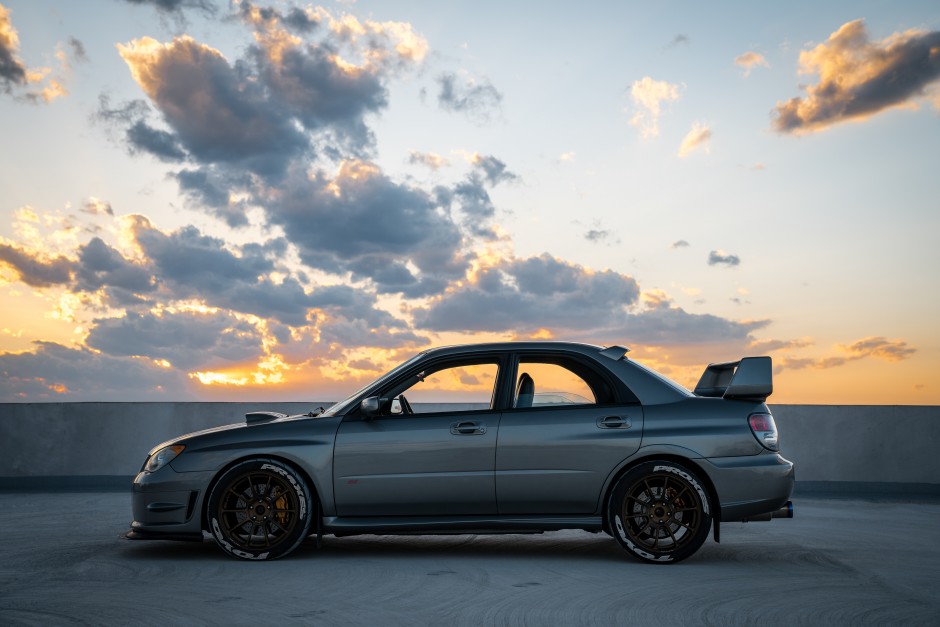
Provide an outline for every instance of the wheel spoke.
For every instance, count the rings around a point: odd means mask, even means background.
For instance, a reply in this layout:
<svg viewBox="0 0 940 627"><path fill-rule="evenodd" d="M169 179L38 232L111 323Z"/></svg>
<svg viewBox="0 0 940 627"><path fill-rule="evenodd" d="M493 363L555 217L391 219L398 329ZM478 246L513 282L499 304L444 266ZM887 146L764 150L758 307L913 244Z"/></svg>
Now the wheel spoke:
<svg viewBox="0 0 940 627"><path fill-rule="evenodd" d="M689 486L683 486L683 489L679 492L677 494L673 502L677 502L681 500L682 495L686 494L685 493L690 491L690 490Z"/></svg>
<svg viewBox="0 0 940 627"><path fill-rule="evenodd" d="M673 547L674 549L678 547L679 542L678 540L671 529L667 523L666 528L673 542Z"/></svg>
<svg viewBox="0 0 940 627"><path fill-rule="evenodd" d="M227 535L231 534L233 531L241 527L245 524L245 521L238 522L237 519L233 525L228 525L223 517L222 524L223 522L224 531Z"/></svg>
<svg viewBox="0 0 940 627"><path fill-rule="evenodd" d="M268 474L268 478L267 482L265 486L264 495L267 498L271 497L270 496L271 483L273 478L271 474Z"/></svg>
<svg viewBox="0 0 940 627"><path fill-rule="evenodd" d="M656 499L655 498L655 493L654 493L652 488L644 477L643 482L646 487L645 493L646 491L649 495L649 502L651 502Z"/></svg>
<svg viewBox="0 0 940 627"><path fill-rule="evenodd" d="M233 489L234 488L228 487L228 492L235 496L238 500L240 500L244 501L245 499L244 495L237 492Z"/></svg>
<svg viewBox="0 0 940 627"><path fill-rule="evenodd" d="M696 524L693 528L692 523L685 523L681 521L677 520L674 520L675 524L685 528L691 532L694 532L697 527L697 525Z"/></svg>

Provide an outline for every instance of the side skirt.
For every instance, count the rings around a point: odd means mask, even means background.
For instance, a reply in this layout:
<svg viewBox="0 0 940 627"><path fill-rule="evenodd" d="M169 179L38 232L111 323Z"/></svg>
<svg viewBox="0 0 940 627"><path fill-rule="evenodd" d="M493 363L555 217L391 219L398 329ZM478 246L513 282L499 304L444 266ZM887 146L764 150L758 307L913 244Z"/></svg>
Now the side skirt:
<svg viewBox="0 0 940 627"><path fill-rule="evenodd" d="M383 535L410 534L491 534L536 533L568 529L581 529L594 532L602 530L602 518L593 516L546 516L542 515L524 516L424 516L416 517L394 516L372 517L323 517L322 524L323 533L338 535L378 534Z"/></svg>

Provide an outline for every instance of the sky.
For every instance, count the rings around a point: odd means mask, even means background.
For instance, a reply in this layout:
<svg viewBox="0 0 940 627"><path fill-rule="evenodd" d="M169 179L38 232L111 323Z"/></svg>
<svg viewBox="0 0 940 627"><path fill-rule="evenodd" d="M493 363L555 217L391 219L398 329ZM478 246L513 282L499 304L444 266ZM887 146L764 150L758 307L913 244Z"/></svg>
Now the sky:
<svg viewBox="0 0 940 627"><path fill-rule="evenodd" d="M940 12L936 2L644 3L383 2L362 0L319 4L209 0L0 1L0 402L178 400L338 400L412 354L434 346L497 340L554 339L631 347L630 356L691 388L708 364L757 354L774 358L774 403L940 404L940 246Z"/></svg>

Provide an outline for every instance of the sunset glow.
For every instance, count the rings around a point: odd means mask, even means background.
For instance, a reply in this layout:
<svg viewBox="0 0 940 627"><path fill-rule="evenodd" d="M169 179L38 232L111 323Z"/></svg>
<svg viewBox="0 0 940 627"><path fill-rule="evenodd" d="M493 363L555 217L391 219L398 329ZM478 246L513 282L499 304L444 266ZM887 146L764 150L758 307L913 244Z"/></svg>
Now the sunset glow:
<svg viewBox="0 0 940 627"><path fill-rule="evenodd" d="M940 15L932 2L763 5L718 17L708 6L689 3L679 12L641 3L602 3L562 12L506 3L220 2L0 0L0 401L193 400L337 400L419 351L439 345L497 340L554 339L630 346L630 356L692 388L708 363L766 354L774 358L774 403L940 404L940 304L934 276L939 267L936 148L940 143ZM433 389L444 398L480 379L473 373L452 373Z"/></svg>

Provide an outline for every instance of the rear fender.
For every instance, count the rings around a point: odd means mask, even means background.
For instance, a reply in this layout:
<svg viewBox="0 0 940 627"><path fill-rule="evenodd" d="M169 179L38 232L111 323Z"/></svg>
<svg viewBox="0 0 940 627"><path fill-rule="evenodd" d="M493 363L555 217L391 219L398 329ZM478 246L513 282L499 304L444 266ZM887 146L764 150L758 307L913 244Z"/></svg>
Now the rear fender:
<svg viewBox="0 0 940 627"><path fill-rule="evenodd" d="M691 470L696 471L699 477L706 485L713 505L717 507L718 501L711 479L696 460L703 459L701 455L692 450L679 446L664 444L657 444L640 448L632 455L625 459L613 469L606 479L594 514L603 516L610 493L617 479L631 468L640 463L654 459L670 460L689 466Z"/></svg>

